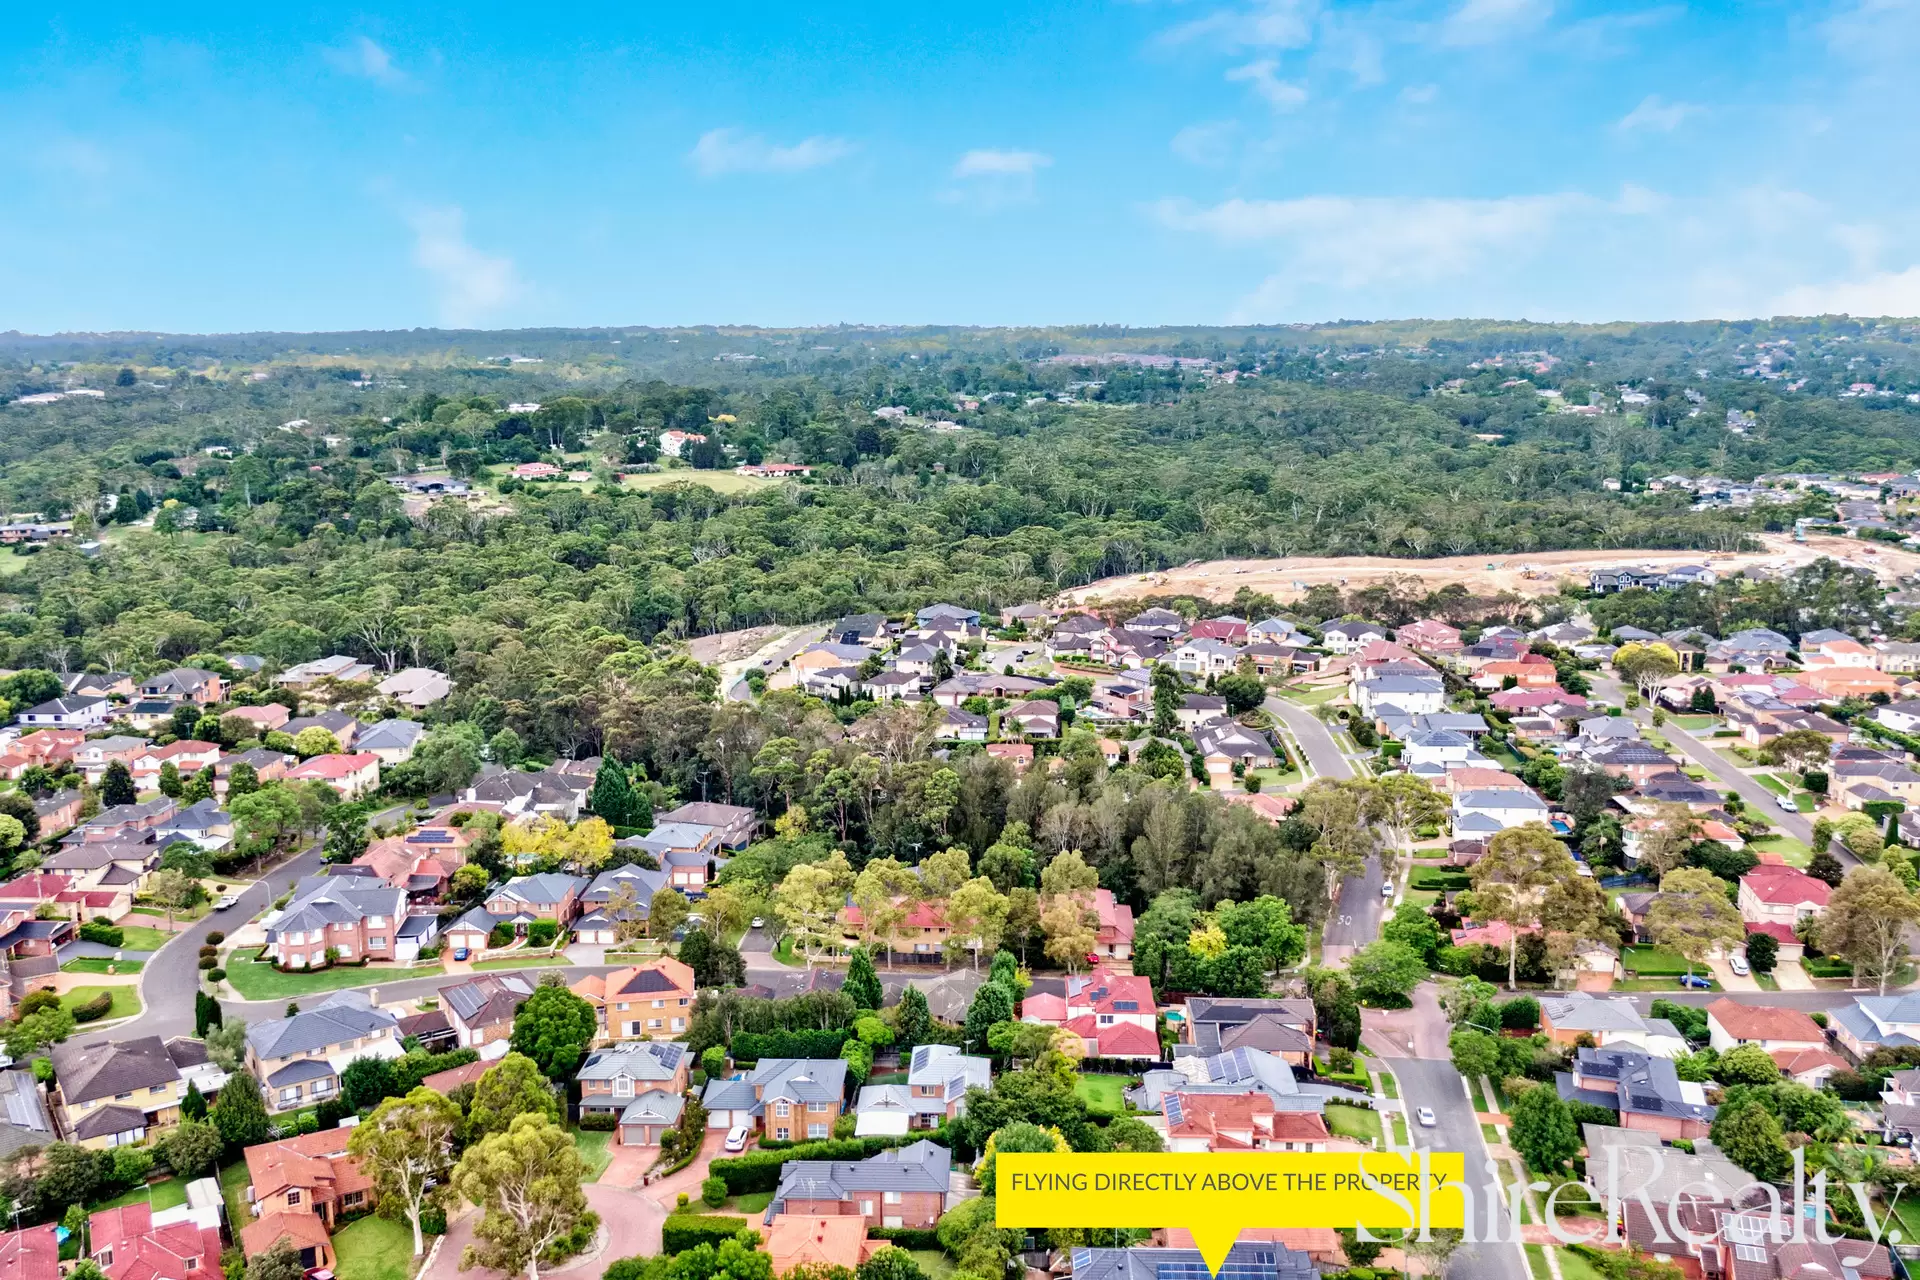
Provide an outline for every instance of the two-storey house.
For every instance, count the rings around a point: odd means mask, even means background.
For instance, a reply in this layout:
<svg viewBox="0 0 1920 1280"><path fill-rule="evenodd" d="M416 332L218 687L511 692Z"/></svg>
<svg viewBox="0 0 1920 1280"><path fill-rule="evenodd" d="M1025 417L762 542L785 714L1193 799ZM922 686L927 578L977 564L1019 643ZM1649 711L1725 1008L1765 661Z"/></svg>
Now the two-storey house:
<svg viewBox="0 0 1920 1280"><path fill-rule="evenodd" d="M145 680L139 686L140 696L147 698L163 698L190 702L206 708L220 702L226 697L226 685L222 678L207 670L185 667L178 667L160 673Z"/></svg>
<svg viewBox="0 0 1920 1280"><path fill-rule="evenodd" d="M710 1129L730 1129L740 1124L762 1132L778 1141L816 1140L829 1138L842 1109L845 1094L846 1062L838 1059L764 1059L751 1071L709 1081L703 1094Z"/></svg>
<svg viewBox="0 0 1920 1280"><path fill-rule="evenodd" d="M225 1083L226 1074L208 1062L204 1044L181 1036L164 1042L157 1035L124 1041L75 1037L54 1046L49 1054L57 1081L55 1116L58 1129L66 1140L91 1149L104 1149L143 1142L153 1131L177 1124L189 1081L209 1098Z"/></svg>
<svg viewBox="0 0 1920 1280"><path fill-rule="evenodd" d="M662 957L642 966L619 969L605 975L587 975L570 988L594 1007L599 1028L599 1038L608 1040L669 1039L683 1036L689 1028L696 988L692 968L673 957Z"/></svg>
<svg viewBox="0 0 1920 1280"><path fill-rule="evenodd" d="M345 990L335 993L315 1007L280 1020L250 1023L247 1033L247 1067L262 1083L269 1112L292 1111L338 1095L340 1073L354 1061L365 1057L396 1058L404 1055L394 1014L373 1005L363 991Z"/></svg>
<svg viewBox="0 0 1920 1280"><path fill-rule="evenodd" d="M856 1104L856 1136L904 1134L913 1130L935 1130L943 1121L963 1115L968 1087L990 1087L990 1059L966 1054L951 1045L917 1045L910 1058L907 1084L863 1085Z"/></svg>
<svg viewBox="0 0 1920 1280"><path fill-rule="evenodd" d="M667 1041L640 1041L611 1046L591 1052L576 1075L581 1091L581 1114L615 1114L617 1141L624 1146L658 1146L661 1134L679 1119L689 1078L691 1057L683 1044Z"/></svg>
<svg viewBox="0 0 1920 1280"><path fill-rule="evenodd" d="M266 955L282 968L318 968L337 960L355 963L361 959L388 960L398 958L399 931L407 915L405 890L390 886L373 875L313 875L300 880L286 909L265 919Z"/></svg>
<svg viewBox="0 0 1920 1280"><path fill-rule="evenodd" d="M249 1183L247 1194L254 1220L238 1231L240 1245L247 1256L260 1256L283 1238L301 1254L304 1267L329 1268L336 1263L329 1236L344 1216L362 1213L375 1205L375 1187L346 1149L352 1128L332 1128L247 1147L245 1154Z"/></svg>
<svg viewBox="0 0 1920 1280"><path fill-rule="evenodd" d="M440 988L440 996L458 1046L475 1048L511 1038L515 1015L520 1007L534 992L534 982L528 975L511 974L480 974L464 982Z"/></svg>
<svg viewBox="0 0 1920 1280"><path fill-rule="evenodd" d="M869 1227L931 1229L947 1209L950 1190L951 1158L949 1149L924 1140L859 1161L790 1161L782 1166L780 1182L766 1219L770 1222L784 1214L806 1217L860 1216Z"/></svg>

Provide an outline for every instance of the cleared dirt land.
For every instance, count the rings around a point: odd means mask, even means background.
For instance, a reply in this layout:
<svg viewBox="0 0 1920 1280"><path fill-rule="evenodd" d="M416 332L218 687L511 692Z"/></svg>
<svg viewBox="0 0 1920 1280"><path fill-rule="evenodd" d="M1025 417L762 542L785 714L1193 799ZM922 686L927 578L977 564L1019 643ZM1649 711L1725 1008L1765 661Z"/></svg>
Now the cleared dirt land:
<svg viewBox="0 0 1920 1280"><path fill-rule="evenodd" d="M1800 544L1785 536L1766 535L1764 552L1731 554L1662 550L1559 551L1518 555L1412 559L1366 557L1259 559L1208 561L1165 571L1103 579L1059 596L1060 603L1087 604L1152 595L1191 595L1225 601L1243 587L1284 600L1300 596L1317 584L1330 583L1351 589L1396 576L1415 576L1430 590L1457 583L1476 594L1508 592L1531 596L1552 594L1569 578L1583 582L1590 570L1625 565L1651 566L1707 563L1723 576L1758 565L1778 571L1799 567L1823 556L1878 573L1887 582L1920 571L1920 554L1846 538L1816 537Z"/></svg>

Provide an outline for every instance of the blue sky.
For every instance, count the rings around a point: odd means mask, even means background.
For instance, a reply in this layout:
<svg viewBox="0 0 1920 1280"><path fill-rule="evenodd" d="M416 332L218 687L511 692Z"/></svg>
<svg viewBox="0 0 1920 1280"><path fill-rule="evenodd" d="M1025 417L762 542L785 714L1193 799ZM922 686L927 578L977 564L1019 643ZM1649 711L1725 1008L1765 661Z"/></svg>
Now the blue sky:
<svg viewBox="0 0 1920 1280"><path fill-rule="evenodd" d="M1715 4L1431 0L996 0L959 6L710 3L686 6L412 6L303 12L271 6L30 5L0 32L0 328L209 331L472 325L899 322L1151 324L1439 316L1606 320L1813 312L1920 314L1920 232L1911 129L1920 51L1920 0Z"/></svg>

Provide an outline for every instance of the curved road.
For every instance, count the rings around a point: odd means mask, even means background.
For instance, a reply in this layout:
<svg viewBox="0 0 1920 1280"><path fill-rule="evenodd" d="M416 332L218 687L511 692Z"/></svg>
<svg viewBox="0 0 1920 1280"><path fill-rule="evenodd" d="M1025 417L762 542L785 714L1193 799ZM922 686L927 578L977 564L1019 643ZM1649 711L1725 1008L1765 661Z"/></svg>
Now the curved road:
<svg viewBox="0 0 1920 1280"><path fill-rule="evenodd" d="M1385 898L1382 893L1383 876L1378 862L1370 859L1365 874L1346 878L1323 931L1322 961L1332 965L1378 937ZM1264 709L1287 726L1316 776L1339 779L1354 778L1358 771L1325 724L1310 710L1278 696L1267 698Z"/></svg>
<svg viewBox="0 0 1920 1280"><path fill-rule="evenodd" d="M1357 776L1355 769L1328 729L1310 710L1276 695L1267 699L1264 706L1269 713L1284 722L1302 749L1315 775L1339 779Z"/></svg>

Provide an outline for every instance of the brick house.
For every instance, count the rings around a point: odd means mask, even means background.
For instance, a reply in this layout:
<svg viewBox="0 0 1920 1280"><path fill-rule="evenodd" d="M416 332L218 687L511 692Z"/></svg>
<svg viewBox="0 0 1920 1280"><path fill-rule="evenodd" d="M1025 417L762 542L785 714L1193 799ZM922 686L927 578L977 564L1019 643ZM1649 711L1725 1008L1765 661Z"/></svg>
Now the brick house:
<svg viewBox="0 0 1920 1280"><path fill-rule="evenodd" d="M924 961L937 960L943 956L952 931L944 916L942 902L914 901L906 905L906 911L885 939L874 939L884 947L884 959L897 953L908 955ZM849 948L860 943L866 924L864 912L857 906L849 904L840 911L843 941ZM900 906L903 900L896 899L895 905Z"/></svg>
<svg viewBox="0 0 1920 1280"><path fill-rule="evenodd" d="M404 1055L394 1014L371 1004L364 992L343 989L313 1008L280 1020L249 1023L246 1040L246 1066L262 1082L268 1112L291 1111L338 1095L340 1071L361 1057L397 1058Z"/></svg>
<svg viewBox="0 0 1920 1280"><path fill-rule="evenodd" d="M773 1215L786 1214L815 1217L861 1216L868 1227L931 1229L946 1210L951 1170L949 1149L924 1140L858 1161L789 1161L781 1167L781 1178L771 1209Z"/></svg>
<svg viewBox="0 0 1920 1280"><path fill-rule="evenodd" d="M440 995L459 1047L475 1048L510 1038L515 1016L520 1006L533 994L534 984L529 977L517 974L477 975L465 982L441 988Z"/></svg>
<svg viewBox="0 0 1920 1280"><path fill-rule="evenodd" d="M1679 1080L1673 1061L1625 1049L1581 1049L1576 1052L1572 1072L1556 1073L1556 1085L1563 1101L1582 1101L1618 1112L1620 1128L1651 1132L1667 1142L1708 1137L1717 1109L1705 1101L1704 1085Z"/></svg>
<svg viewBox="0 0 1920 1280"><path fill-rule="evenodd" d="M591 1052L576 1075L581 1091L580 1114L619 1114L623 1116L632 1103L651 1093L663 1093L677 1099L686 1091L689 1082L691 1057L684 1044L661 1040L623 1043ZM635 1132L631 1134L621 1131L621 1145L658 1145L658 1132ZM649 1116L665 1114L657 1104L642 1111ZM644 1127L646 1123L636 1118L636 1124Z"/></svg>
<svg viewBox="0 0 1920 1280"><path fill-rule="evenodd" d="M696 988L692 968L672 957L662 957L643 966L620 969L605 975L587 975L571 986L571 990L594 1006L601 1040L680 1037L688 1030Z"/></svg>
<svg viewBox="0 0 1920 1280"><path fill-rule="evenodd" d="M245 764L253 768L259 782L264 783L283 780L298 761L296 756L261 747L223 756L215 764L215 795L222 797L226 795L231 775L236 765Z"/></svg>
<svg viewBox="0 0 1920 1280"><path fill-rule="evenodd" d="M407 915L406 893L371 875L313 875L300 880L287 907L265 924L266 946L263 953L284 968L313 968L328 965L330 950L339 961L394 960L402 948L399 934Z"/></svg>
<svg viewBox="0 0 1920 1280"><path fill-rule="evenodd" d="M1313 1112L1276 1111L1273 1100L1262 1092L1238 1094L1202 1093L1168 1093L1162 1097L1162 1113L1167 1125L1167 1150L1177 1152L1284 1151L1321 1152L1329 1150L1332 1139L1322 1115ZM1357 1144L1342 1142L1342 1149L1365 1150Z"/></svg>
<svg viewBox="0 0 1920 1280"><path fill-rule="evenodd" d="M728 1129L744 1124L780 1141L817 1140L829 1138L843 1107L847 1064L841 1059L764 1059L751 1071L707 1082L703 1096L710 1129Z"/></svg>
<svg viewBox="0 0 1920 1280"><path fill-rule="evenodd" d="M43 729L17 739L6 747L4 754L0 754L0 776L16 781L35 764L47 767L72 759L74 752L85 739L85 731L80 729Z"/></svg>
<svg viewBox="0 0 1920 1280"><path fill-rule="evenodd" d="M267 703L256 706L233 707L221 713L223 719L230 716L244 720L255 728L255 736L263 736L270 731L282 729L292 718L290 710L282 703Z"/></svg>
<svg viewBox="0 0 1920 1280"><path fill-rule="evenodd" d="M1121 960L1131 960L1134 934L1134 916L1131 908L1115 899L1113 893L1107 889L1095 889L1087 903L1096 918L1096 936L1094 955ZM1046 908L1047 903L1043 901L1042 910Z"/></svg>
<svg viewBox="0 0 1920 1280"><path fill-rule="evenodd" d="M265 1253L283 1236L300 1252L307 1268L331 1267L335 1263L327 1233L338 1227L343 1216L358 1214L372 1208L376 1200L373 1184L346 1150L351 1128L332 1128L248 1147L245 1152L249 1181L248 1196L255 1219L238 1232L240 1245L250 1257Z"/></svg>
<svg viewBox="0 0 1920 1280"><path fill-rule="evenodd" d="M151 1203L135 1203L95 1212L89 1217L88 1236L92 1250L90 1257L111 1280L206 1280L220 1275L221 1240L218 1226L203 1227L190 1220L155 1226Z"/></svg>
<svg viewBox="0 0 1920 1280"><path fill-rule="evenodd" d="M1158 1008L1148 979L1142 976L1112 974L1097 968L1091 976L1068 976L1060 993L1033 991L1022 1001L1021 1021L1062 1027L1080 1037L1088 1056L1099 1057L1160 1059L1161 1049L1156 1028Z"/></svg>
<svg viewBox="0 0 1920 1280"><path fill-rule="evenodd" d="M513 878L497 889L485 901L486 910L495 916L552 920L563 926L570 923L578 912L578 898L587 882L581 878L557 873L544 873ZM517 932L526 932L522 926Z"/></svg>
<svg viewBox="0 0 1920 1280"><path fill-rule="evenodd" d="M754 808L709 802L694 802L682 805L657 817L658 824L681 823L713 827L719 844L730 849L742 849L750 842L757 827L758 815Z"/></svg>
<svg viewBox="0 0 1920 1280"><path fill-rule="evenodd" d="M380 761L378 756L370 752L334 753L317 756L303 762L288 771L287 780L291 782L318 781L324 782L349 801L377 790L380 783Z"/></svg>

